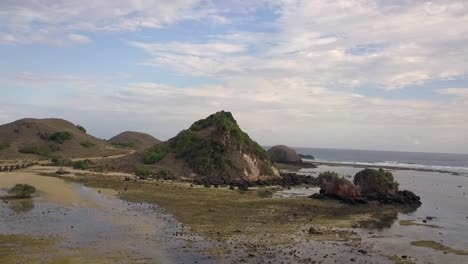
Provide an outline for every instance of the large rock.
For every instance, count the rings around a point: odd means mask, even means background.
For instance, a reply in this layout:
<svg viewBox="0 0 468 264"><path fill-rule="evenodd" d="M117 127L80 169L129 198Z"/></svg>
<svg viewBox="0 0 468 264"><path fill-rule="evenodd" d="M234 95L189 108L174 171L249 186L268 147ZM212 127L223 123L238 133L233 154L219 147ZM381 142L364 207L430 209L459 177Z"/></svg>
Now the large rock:
<svg viewBox="0 0 468 264"><path fill-rule="evenodd" d="M328 197L338 199L347 202L354 203L358 202L377 201L383 204L400 204L404 205L417 206L421 205L420 197L410 191L405 190L401 191L398 190L398 183L395 181L391 172L381 169L377 170L373 169L364 169L355 175L353 183L333 172L327 172L320 174L318 180L319 180L321 189L319 194L314 195L313 198L323 198Z"/></svg>
<svg viewBox="0 0 468 264"><path fill-rule="evenodd" d="M327 172L320 174L318 179L320 187L320 195L316 198L325 197L329 197L338 199L346 201L353 201L360 198L361 194L360 189L357 187L350 181L341 176L336 173L332 172Z"/></svg>
<svg viewBox="0 0 468 264"><path fill-rule="evenodd" d="M270 157L273 162L284 163L300 163L301 159L296 152L296 151L284 145L278 145L271 147L268 151L268 155L269 153Z"/></svg>
<svg viewBox="0 0 468 264"><path fill-rule="evenodd" d="M356 174L354 178L354 184L360 187L360 188L364 196L382 196L395 195L398 190L398 183L395 181L391 172L381 169L377 170L373 169L364 169Z"/></svg>

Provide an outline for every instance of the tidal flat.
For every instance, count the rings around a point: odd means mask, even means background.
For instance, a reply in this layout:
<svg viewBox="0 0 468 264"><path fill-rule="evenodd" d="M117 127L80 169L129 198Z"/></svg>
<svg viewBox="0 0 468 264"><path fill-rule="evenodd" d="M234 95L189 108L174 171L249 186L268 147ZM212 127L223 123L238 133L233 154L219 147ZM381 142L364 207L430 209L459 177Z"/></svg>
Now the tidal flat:
<svg viewBox="0 0 468 264"><path fill-rule="evenodd" d="M422 193L423 206L416 211L392 206L383 206L376 203L353 206L330 200L315 200L302 196L302 192L313 192L313 188L305 187L286 189L275 187L252 188L244 193L224 187L210 188L180 182L158 181L126 180L123 174L105 174L70 170L71 174L60 176L55 173L57 167L35 166L30 168L8 173L0 173L0 189L4 190L18 182L35 184L40 194L29 200L2 202L0 209L0 232L4 241L18 241L9 244L1 243L0 259L4 263L15 263L15 257L21 251L22 263L37 263L33 260L44 259L43 263L221 263L350 263L441 263L465 263L467 256L414 245L415 241L435 241L445 247L464 250L467 240L459 235L451 240L444 237L453 233L451 221L458 223L456 232L466 230L466 218L460 219L452 214L445 217L432 208L431 215L425 206L426 192ZM403 181L399 177L408 177L394 172L406 189L409 183L420 180L412 176ZM434 216L426 225L436 225L442 228L424 227L425 214ZM306 172L312 174L329 169L323 166ZM405 221L417 224L404 225ZM467 199L462 195L456 199Z"/></svg>

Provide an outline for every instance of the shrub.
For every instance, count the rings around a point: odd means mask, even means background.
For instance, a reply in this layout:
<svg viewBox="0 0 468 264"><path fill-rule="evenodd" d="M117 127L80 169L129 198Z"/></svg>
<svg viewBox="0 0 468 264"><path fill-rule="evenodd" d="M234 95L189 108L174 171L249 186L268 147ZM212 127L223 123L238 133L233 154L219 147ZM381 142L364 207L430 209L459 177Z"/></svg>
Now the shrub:
<svg viewBox="0 0 468 264"><path fill-rule="evenodd" d="M161 160L166 156L167 152L168 151L166 146L161 144L162 145L157 145L153 147L146 151L145 155L144 153L143 162L146 164L155 164L155 163L160 161Z"/></svg>
<svg viewBox="0 0 468 264"><path fill-rule="evenodd" d="M85 141L80 142L80 145L86 148L90 148L96 145L92 142L93 141L87 140Z"/></svg>
<svg viewBox="0 0 468 264"><path fill-rule="evenodd" d="M50 145L46 146L34 146L26 147L19 149L19 152L22 153L39 155L41 156L48 157L53 153L59 151L60 151L60 147L56 145Z"/></svg>
<svg viewBox="0 0 468 264"><path fill-rule="evenodd" d="M52 141L54 141L60 144L63 144L66 140L70 140L72 136L68 131L62 131L60 132L55 132L54 134L50 135L48 139Z"/></svg>
<svg viewBox="0 0 468 264"><path fill-rule="evenodd" d="M10 144L6 142L0 142L0 150L6 149L10 147Z"/></svg>
<svg viewBox="0 0 468 264"><path fill-rule="evenodd" d="M87 159L84 160L76 161L73 166L75 169L86 170L92 167L94 164L91 160Z"/></svg>
<svg viewBox="0 0 468 264"><path fill-rule="evenodd" d="M84 127L80 125L76 125L77 128L84 133L86 133L87 132L85 128Z"/></svg>
<svg viewBox="0 0 468 264"><path fill-rule="evenodd" d="M36 188L33 186L26 184L17 184L7 192L17 198L27 198L31 196L32 194L36 192Z"/></svg>
<svg viewBox="0 0 468 264"><path fill-rule="evenodd" d="M52 163L57 166L69 166L73 164L72 160L67 158L56 156L51 159L51 161Z"/></svg>
<svg viewBox="0 0 468 264"><path fill-rule="evenodd" d="M153 173L149 168L142 166L141 167L137 167L135 171L135 175L142 179L145 179L153 175Z"/></svg>

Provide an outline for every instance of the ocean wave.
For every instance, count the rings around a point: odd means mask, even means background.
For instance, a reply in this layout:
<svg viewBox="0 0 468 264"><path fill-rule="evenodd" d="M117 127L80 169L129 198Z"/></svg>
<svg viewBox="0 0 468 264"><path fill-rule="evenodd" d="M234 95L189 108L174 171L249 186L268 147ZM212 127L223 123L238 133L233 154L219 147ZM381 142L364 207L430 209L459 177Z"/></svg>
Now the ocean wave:
<svg viewBox="0 0 468 264"><path fill-rule="evenodd" d="M368 162L341 161L316 160L311 160L303 159L304 162L325 164L336 165L359 166L380 167L386 168L403 169L430 171L442 172L462 174L468 174L468 167L441 166L439 165L428 165L412 163L408 163L396 161L390 161Z"/></svg>

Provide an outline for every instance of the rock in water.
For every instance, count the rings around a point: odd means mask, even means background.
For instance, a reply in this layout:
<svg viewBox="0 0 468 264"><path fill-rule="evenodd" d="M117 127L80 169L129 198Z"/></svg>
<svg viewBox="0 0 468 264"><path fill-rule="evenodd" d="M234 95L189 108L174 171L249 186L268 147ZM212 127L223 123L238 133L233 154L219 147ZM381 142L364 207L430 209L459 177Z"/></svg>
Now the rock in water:
<svg viewBox="0 0 468 264"><path fill-rule="evenodd" d="M318 179L321 187L320 194L313 195L312 198L322 199L328 197L338 199L342 201L354 204L355 203L364 203L370 201L377 201L386 204L399 204L417 206L421 205L420 197L414 194L413 192L405 190L401 191L398 190L398 184L394 179L392 173L382 169L378 170L370 169L366 169L357 173L354 178L354 183L353 183L334 172L325 172L319 175Z"/></svg>
<svg viewBox="0 0 468 264"><path fill-rule="evenodd" d="M381 169L377 170L373 169L364 169L356 174L354 178L354 185L359 186L363 194L369 196L380 196L395 195L398 190L398 183L394 181L392 173L388 171Z"/></svg>
<svg viewBox="0 0 468 264"><path fill-rule="evenodd" d="M273 162L284 163L300 163L301 159L296 152L296 151L284 145L278 145L271 147L268 151L268 155L269 153L270 157Z"/></svg>
<svg viewBox="0 0 468 264"><path fill-rule="evenodd" d="M363 198L370 200L375 200L382 203L391 204L417 205L417 206L421 205L420 197L411 192L406 190L400 191L398 189L399 184L395 181L391 172L381 169L377 170L373 169L364 169L356 174L354 178L354 184L360 188Z"/></svg>
<svg viewBox="0 0 468 264"><path fill-rule="evenodd" d="M343 200L348 200L350 201L359 198L361 194L360 190L351 182L343 177L339 176L337 173L331 172L326 172L319 175L319 183L321 188L320 193L323 195L336 198Z"/></svg>

